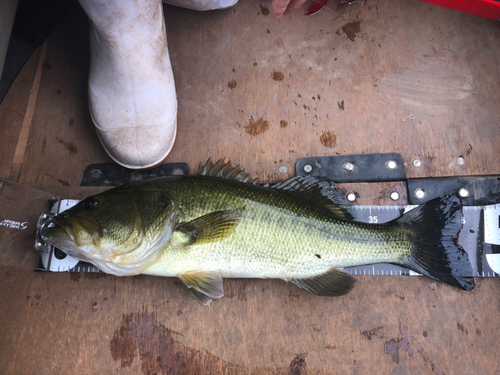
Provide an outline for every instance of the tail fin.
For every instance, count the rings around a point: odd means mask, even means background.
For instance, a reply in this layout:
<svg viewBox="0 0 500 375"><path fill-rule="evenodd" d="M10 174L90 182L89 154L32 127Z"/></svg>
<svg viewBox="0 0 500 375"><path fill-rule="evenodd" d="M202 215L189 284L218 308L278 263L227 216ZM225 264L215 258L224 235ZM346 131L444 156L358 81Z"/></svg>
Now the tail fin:
<svg viewBox="0 0 500 375"><path fill-rule="evenodd" d="M413 245L410 258L404 266L424 275L466 290L472 290L474 286L473 271L466 252L458 243L458 236L462 226L462 203L456 195L448 195L441 198L434 199L408 212L395 222L407 228L411 233Z"/></svg>

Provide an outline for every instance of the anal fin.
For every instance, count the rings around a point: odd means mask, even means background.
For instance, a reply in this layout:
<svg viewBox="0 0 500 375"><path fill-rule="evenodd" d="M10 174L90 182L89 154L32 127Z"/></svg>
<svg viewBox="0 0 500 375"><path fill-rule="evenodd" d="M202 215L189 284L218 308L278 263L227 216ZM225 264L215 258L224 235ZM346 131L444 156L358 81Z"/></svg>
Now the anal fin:
<svg viewBox="0 0 500 375"><path fill-rule="evenodd" d="M289 280L299 287L317 295L322 296L341 296L350 292L354 286L357 280L347 272L332 268L332 269L322 274L309 278L295 279Z"/></svg>
<svg viewBox="0 0 500 375"><path fill-rule="evenodd" d="M220 298L224 296L223 287L223 281L221 275L215 272L193 271L189 271L177 276L181 281L190 295L196 298L204 305L209 305L213 298Z"/></svg>

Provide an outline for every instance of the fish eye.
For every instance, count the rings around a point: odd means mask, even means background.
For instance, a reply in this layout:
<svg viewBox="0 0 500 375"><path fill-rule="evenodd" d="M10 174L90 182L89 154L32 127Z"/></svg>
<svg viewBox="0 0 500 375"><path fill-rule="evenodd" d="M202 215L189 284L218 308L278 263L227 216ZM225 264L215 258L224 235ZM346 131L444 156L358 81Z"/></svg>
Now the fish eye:
<svg viewBox="0 0 500 375"><path fill-rule="evenodd" d="M83 208L88 209L92 209L96 207L98 205L99 201L97 197L93 196L89 197L88 197L83 200L82 203Z"/></svg>

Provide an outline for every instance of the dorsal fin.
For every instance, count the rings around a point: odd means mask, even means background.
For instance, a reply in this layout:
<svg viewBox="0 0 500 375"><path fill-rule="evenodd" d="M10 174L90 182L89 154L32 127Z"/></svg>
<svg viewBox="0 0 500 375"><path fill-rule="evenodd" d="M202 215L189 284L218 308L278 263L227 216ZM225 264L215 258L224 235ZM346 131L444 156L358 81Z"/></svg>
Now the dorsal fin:
<svg viewBox="0 0 500 375"><path fill-rule="evenodd" d="M324 213L346 220L353 220L352 215L344 208L339 205L347 203L342 192L336 188L331 180L324 178L319 178L311 176L298 176L272 185L268 184L262 185L265 187L279 190L287 194L294 196L295 199L299 199L316 205L323 209ZM215 164L209 158L203 166L200 162L198 170L198 175L203 176L209 176L235 180L246 183L256 184L257 180L251 178L249 173L239 166L233 167L230 162L225 163L223 159L219 159Z"/></svg>
<svg viewBox="0 0 500 375"><path fill-rule="evenodd" d="M333 181L323 178L319 178L311 176L297 176L279 183L268 186L269 188L281 190L287 194L291 194L297 199L314 203L323 209L328 214L333 214L335 217L346 220L353 220L352 216L341 204L347 203L343 193L335 187Z"/></svg>
<svg viewBox="0 0 500 375"><path fill-rule="evenodd" d="M223 159L219 159L215 164L209 158L206 163L203 165L200 163L197 174L201 176L207 176L218 177L227 179L236 180L245 183L257 184L257 180L251 178L250 174L246 172L244 168L242 168L238 165L235 167L232 166L230 162L225 163Z"/></svg>

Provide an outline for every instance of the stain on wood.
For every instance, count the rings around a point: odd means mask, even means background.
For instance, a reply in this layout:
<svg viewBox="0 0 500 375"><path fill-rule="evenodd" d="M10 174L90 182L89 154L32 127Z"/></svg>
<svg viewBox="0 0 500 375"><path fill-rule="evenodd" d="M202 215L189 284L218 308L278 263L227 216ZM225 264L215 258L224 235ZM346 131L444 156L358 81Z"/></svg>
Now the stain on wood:
<svg viewBox="0 0 500 375"><path fill-rule="evenodd" d="M322 133L320 137L320 140L323 145L324 146L328 148L333 148L337 145L336 136L333 132L329 131L325 131L327 132Z"/></svg>
<svg viewBox="0 0 500 375"><path fill-rule="evenodd" d="M372 336L375 336L379 330L384 329L382 328L384 327L380 326L378 327L363 331L361 333L362 336L369 340L372 340Z"/></svg>
<svg viewBox="0 0 500 375"><path fill-rule="evenodd" d="M237 87L237 81L233 79L228 82L228 87L231 89L233 89Z"/></svg>
<svg viewBox="0 0 500 375"><path fill-rule="evenodd" d="M260 4L259 5L260 9L260 13L265 16L268 16L270 12L268 8L267 7L267 6Z"/></svg>
<svg viewBox="0 0 500 375"><path fill-rule="evenodd" d="M141 364L140 368L143 374L200 374L217 373L225 373L229 370L235 370L240 367L229 363L206 351L198 350L186 346L178 339L181 334L172 330L157 322L155 314L146 310L142 312L124 315L119 327L115 331L109 346L113 360L120 362L122 368L131 367L136 357Z"/></svg>
<svg viewBox="0 0 500 375"><path fill-rule="evenodd" d="M275 70L275 71L272 72L271 77L273 80L278 81L278 82L283 81L284 77L283 73Z"/></svg>
<svg viewBox="0 0 500 375"><path fill-rule="evenodd" d="M468 335L469 333L468 329L464 327L463 323L457 322L457 329L462 332Z"/></svg>
<svg viewBox="0 0 500 375"><path fill-rule="evenodd" d="M44 175L49 178L51 180L58 182L60 185L65 186L70 186L70 183L68 181L58 178L55 177L51 175L47 174Z"/></svg>
<svg viewBox="0 0 500 375"><path fill-rule="evenodd" d="M393 339L389 341L384 344L384 353L390 355L394 363L400 363L400 355L399 351L407 353L409 357L412 357L415 353L419 354L420 358L426 366L430 367L432 372L437 375L446 375L446 373L437 367L426 352L415 339L415 338L411 336L406 327L400 325L399 329L402 336L397 339Z"/></svg>
<svg viewBox="0 0 500 375"><path fill-rule="evenodd" d="M65 141L57 137L55 138L57 142L63 145L70 154L75 154L78 152L78 148L76 144L72 141Z"/></svg>
<svg viewBox="0 0 500 375"><path fill-rule="evenodd" d="M361 31L360 24L361 26L361 21L354 21L348 23L343 26L342 25L342 30L346 35L349 40L354 41L356 37L359 33Z"/></svg>
<svg viewBox="0 0 500 375"><path fill-rule="evenodd" d="M389 355L395 363L399 364L400 360L400 350L406 352L410 357L413 356L413 350L408 340L404 337L396 339L392 339L384 344L384 353Z"/></svg>
<svg viewBox="0 0 500 375"><path fill-rule="evenodd" d="M305 358L307 357L307 353L303 353L305 354L300 354L295 356L292 360L290 364L290 373L293 375L305 375L307 374L306 367L306 363Z"/></svg>
<svg viewBox="0 0 500 375"><path fill-rule="evenodd" d="M245 127L245 131L249 134L253 136L255 136L259 135L263 133L269 129L270 125L268 121L261 118L260 118L256 120L251 119L247 125Z"/></svg>

